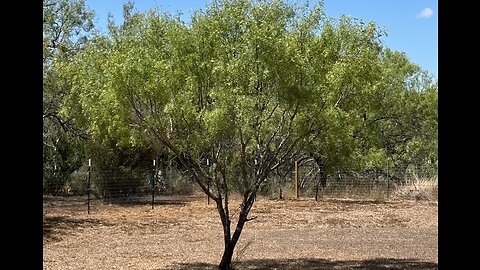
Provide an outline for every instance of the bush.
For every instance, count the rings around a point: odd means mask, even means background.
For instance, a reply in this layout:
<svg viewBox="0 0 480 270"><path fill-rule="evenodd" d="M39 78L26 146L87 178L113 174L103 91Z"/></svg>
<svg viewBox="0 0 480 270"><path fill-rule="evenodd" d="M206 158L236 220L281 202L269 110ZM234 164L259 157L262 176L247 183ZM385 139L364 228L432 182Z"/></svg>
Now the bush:
<svg viewBox="0 0 480 270"><path fill-rule="evenodd" d="M191 178L183 174L178 170L174 168L170 167L165 170L162 176L158 178L157 183L159 187L160 194L169 195L178 195L176 194L184 195L188 195L193 194L195 184Z"/></svg>
<svg viewBox="0 0 480 270"><path fill-rule="evenodd" d="M87 194L88 184L88 168L87 166L83 166L71 174L70 175L66 184L66 191L68 195L83 195Z"/></svg>

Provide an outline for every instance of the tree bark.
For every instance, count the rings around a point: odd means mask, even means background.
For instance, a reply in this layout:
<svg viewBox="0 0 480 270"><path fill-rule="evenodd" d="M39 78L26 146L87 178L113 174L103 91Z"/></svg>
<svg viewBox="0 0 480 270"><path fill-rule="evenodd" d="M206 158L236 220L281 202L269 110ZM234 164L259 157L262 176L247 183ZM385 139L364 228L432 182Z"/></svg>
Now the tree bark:
<svg viewBox="0 0 480 270"><path fill-rule="evenodd" d="M230 244L226 246L223 254L222 259L219 265L219 270L231 270L232 268L232 260L234 248L236 246L234 246Z"/></svg>
<svg viewBox="0 0 480 270"><path fill-rule="evenodd" d="M218 269L221 270L232 270L232 264L233 252L243 230L244 224L249 220L247 217L250 210L253 205L255 198L255 193L251 193L247 198L242 204L241 210L239 214L239 218L236 227L231 239L229 235L224 235L225 239L225 246L223 255L220 263ZM230 230L228 230L224 227L224 234L230 234ZM230 224L226 222L222 222L223 225Z"/></svg>
<svg viewBox="0 0 480 270"><path fill-rule="evenodd" d="M232 237L228 243L225 243L225 247L224 251L219 267L220 270L231 270L232 268L232 259L234 250L237 243L239 239L245 223L247 222L246 216L242 217L244 215L240 214L240 217L238 222L234 233Z"/></svg>

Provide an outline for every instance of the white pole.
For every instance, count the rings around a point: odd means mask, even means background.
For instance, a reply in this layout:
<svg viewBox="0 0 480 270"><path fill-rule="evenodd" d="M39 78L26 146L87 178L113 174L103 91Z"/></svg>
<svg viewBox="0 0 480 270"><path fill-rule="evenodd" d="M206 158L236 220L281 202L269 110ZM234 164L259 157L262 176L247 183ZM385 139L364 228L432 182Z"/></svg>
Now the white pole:
<svg viewBox="0 0 480 270"><path fill-rule="evenodd" d="M88 171L88 184L87 182L88 187L87 194L88 192L88 197L87 202L88 206L87 209L87 213L90 214L90 200L91 184L91 159L89 159L88 162L89 166Z"/></svg>
<svg viewBox="0 0 480 270"><path fill-rule="evenodd" d="M207 188L209 192L210 190L210 182L208 179L207 184ZM209 206L210 198L207 194L207 203ZM209 166L209 159L207 157L206 161L206 165ZM208 169L210 174L211 171L211 168L210 167Z"/></svg>

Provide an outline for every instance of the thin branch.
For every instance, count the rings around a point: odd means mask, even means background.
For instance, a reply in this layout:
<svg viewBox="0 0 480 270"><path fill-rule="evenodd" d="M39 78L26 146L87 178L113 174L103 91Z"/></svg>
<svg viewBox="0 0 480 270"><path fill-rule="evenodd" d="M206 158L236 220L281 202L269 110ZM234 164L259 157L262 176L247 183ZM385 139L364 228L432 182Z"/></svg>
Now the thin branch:
<svg viewBox="0 0 480 270"><path fill-rule="evenodd" d="M204 192L206 194L215 201L218 202L219 198L210 192L203 182L202 180L206 179L210 179L212 178L205 174L199 175L198 173L192 166L188 164L184 157L181 153L178 148L177 148L171 143L163 132L157 129L152 133L157 139L167 147L176 154L178 159L182 165L190 174L193 178L199 185ZM220 197L220 192L219 195Z"/></svg>
<svg viewBox="0 0 480 270"><path fill-rule="evenodd" d="M262 122L265 122L271 119L271 118L278 107L279 105L278 101L272 110L267 117L268 118L263 119Z"/></svg>
<svg viewBox="0 0 480 270"><path fill-rule="evenodd" d="M337 101L335 102L334 107L338 107L337 106L341 100L342 100L344 96L344 92L343 89L342 89L339 97Z"/></svg>

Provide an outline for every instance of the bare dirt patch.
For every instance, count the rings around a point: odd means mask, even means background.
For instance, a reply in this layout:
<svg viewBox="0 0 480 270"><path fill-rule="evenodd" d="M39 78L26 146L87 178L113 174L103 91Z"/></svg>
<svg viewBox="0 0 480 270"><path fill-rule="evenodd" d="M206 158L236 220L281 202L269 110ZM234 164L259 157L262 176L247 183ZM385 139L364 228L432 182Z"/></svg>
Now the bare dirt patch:
<svg viewBox="0 0 480 270"><path fill-rule="evenodd" d="M257 218L248 222L237 246L234 257L236 268L242 269L438 269L438 251L438 206L436 202L422 201L388 201L384 202L323 199L317 202L309 199L293 200L270 200L259 197L249 216ZM93 201L90 216L86 210L86 201L82 198L44 198L44 232L43 263L45 269L215 269L223 250L222 229L214 203L208 205L205 196L172 197L157 197L154 210L148 203L112 204ZM234 199L231 203L231 213L239 205L240 200Z"/></svg>

